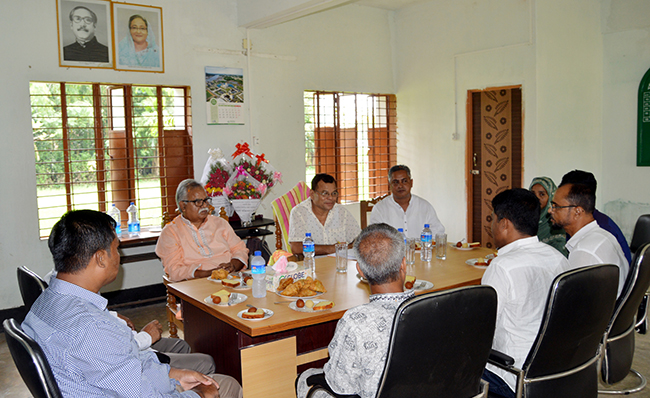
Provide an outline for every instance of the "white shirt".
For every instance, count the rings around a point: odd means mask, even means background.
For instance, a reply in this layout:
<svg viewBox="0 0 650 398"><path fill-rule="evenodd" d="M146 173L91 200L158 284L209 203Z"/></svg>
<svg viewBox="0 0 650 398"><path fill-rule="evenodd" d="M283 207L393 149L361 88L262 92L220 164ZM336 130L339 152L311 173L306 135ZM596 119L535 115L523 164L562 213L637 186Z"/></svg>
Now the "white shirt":
<svg viewBox="0 0 650 398"><path fill-rule="evenodd" d="M357 222L351 214L341 205L336 203L333 208L329 211L324 226L317 218L312 209L312 203L311 198L307 198L292 209L290 216L289 229L289 242L302 242L307 232L311 232L315 245L331 245L340 242L345 242L350 243L357 237L361 230Z"/></svg>
<svg viewBox="0 0 650 398"><path fill-rule="evenodd" d="M495 333L492 348L507 354L515 359L514 366L521 368L538 333L552 282L556 276L570 269L569 261L556 249L542 242L535 236L517 240L499 249L498 254L487 268L481 283L496 288L498 301ZM512 389L516 392L516 377L512 374L488 364L487 368L503 379Z"/></svg>
<svg viewBox="0 0 650 398"><path fill-rule="evenodd" d="M612 234L598 226L595 220L578 230L567 242L566 246L569 252L568 260L572 268L577 268L591 265L602 264L613 264L618 266L619 270L619 274L618 295L620 295L628 273L629 267L627 261L619 243Z"/></svg>
<svg viewBox="0 0 650 398"><path fill-rule="evenodd" d="M397 229L403 228L406 236L410 238L419 238L425 224L429 223L434 239L436 234L445 232L445 229L438 218L436 212L431 204L421 197L412 194L406 212L394 199L392 194L374 205L370 217L369 224L385 223Z"/></svg>

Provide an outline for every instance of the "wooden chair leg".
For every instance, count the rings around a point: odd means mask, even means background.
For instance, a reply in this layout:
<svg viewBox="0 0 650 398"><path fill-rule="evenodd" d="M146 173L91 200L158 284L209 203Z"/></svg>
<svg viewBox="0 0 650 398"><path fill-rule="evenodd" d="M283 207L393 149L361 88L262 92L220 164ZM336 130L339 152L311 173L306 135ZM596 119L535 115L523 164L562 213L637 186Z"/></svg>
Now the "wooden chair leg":
<svg viewBox="0 0 650 398"><path fill-rule="evenodd" d="M176 323L176 316L177 306L176 297L171 294L167 291L167 307L168 325L171 338L179 338Z"/></svg>

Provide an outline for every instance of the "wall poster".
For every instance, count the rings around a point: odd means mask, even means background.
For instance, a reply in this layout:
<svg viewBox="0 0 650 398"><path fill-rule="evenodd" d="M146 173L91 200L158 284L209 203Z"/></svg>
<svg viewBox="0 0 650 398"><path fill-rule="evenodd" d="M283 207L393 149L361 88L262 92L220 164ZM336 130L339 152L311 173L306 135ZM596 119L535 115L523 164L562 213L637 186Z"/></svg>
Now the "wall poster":
<svg viewBox="0 0 650 398"><path fill-rule="evenodd" d="M215 67L205 67L206 96L207 124L225 124L234 125L245 124L244 105L244 96L243 69L239 68Z"/></svg>

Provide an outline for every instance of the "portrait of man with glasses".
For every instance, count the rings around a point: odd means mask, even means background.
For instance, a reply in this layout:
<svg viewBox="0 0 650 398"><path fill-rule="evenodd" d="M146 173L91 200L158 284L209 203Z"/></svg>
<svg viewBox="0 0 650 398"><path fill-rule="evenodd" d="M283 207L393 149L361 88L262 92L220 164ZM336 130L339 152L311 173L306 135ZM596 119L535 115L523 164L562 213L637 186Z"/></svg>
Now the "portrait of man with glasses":
<svg viewBox="0 0 650 398"><path fill-rule="evenodd" d="M107 16L109 12L107 7L103 5L91 3L69 2L62 2L63 7L60 7L61 13L68 7L72 7L69 13L60 16L61 19L67 19L66 23L62 21L60 29L64 29L65 25L68 25L74 37L61 31L63 44L72 40L72 42L63 47L63 61L69 61L89 63L110 63L110 58L108 46L100 43L95 33L101 32L104 37L109 41Z"/></svg>
<svg viewBox="0 0 650 398"><path fill-rule="evenodd" d="M315 244L315 254L320 255L335 253L335 244L339 242L346 242L351 247L354 240L361 231L357 221L341 204L337 203L339 195L336 181L333 176L323 173L319 173L312 179L310 197L293 208L290 215L289 228L289 238L292 254L302 254L302 242L307 232L311 233Z"/></svg>

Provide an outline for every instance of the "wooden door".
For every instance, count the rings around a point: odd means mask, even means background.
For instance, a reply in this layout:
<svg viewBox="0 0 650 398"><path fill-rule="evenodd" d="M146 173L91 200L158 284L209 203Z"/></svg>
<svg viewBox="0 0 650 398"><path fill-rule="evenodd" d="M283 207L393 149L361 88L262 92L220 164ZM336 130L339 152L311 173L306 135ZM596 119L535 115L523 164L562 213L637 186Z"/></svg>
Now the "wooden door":
<svg viewBox="0 0 650 398"><path fill-rule="evenodd" d="M468 117L467 167L468 197L468 241L473 242L481 242L485 247L494 248L491 230L492 212L491 200L494 196L507 189L521 187L523 174L522 167L522 115L521 86L493 88L481 91L469 91L467 111Z"/></svg>

